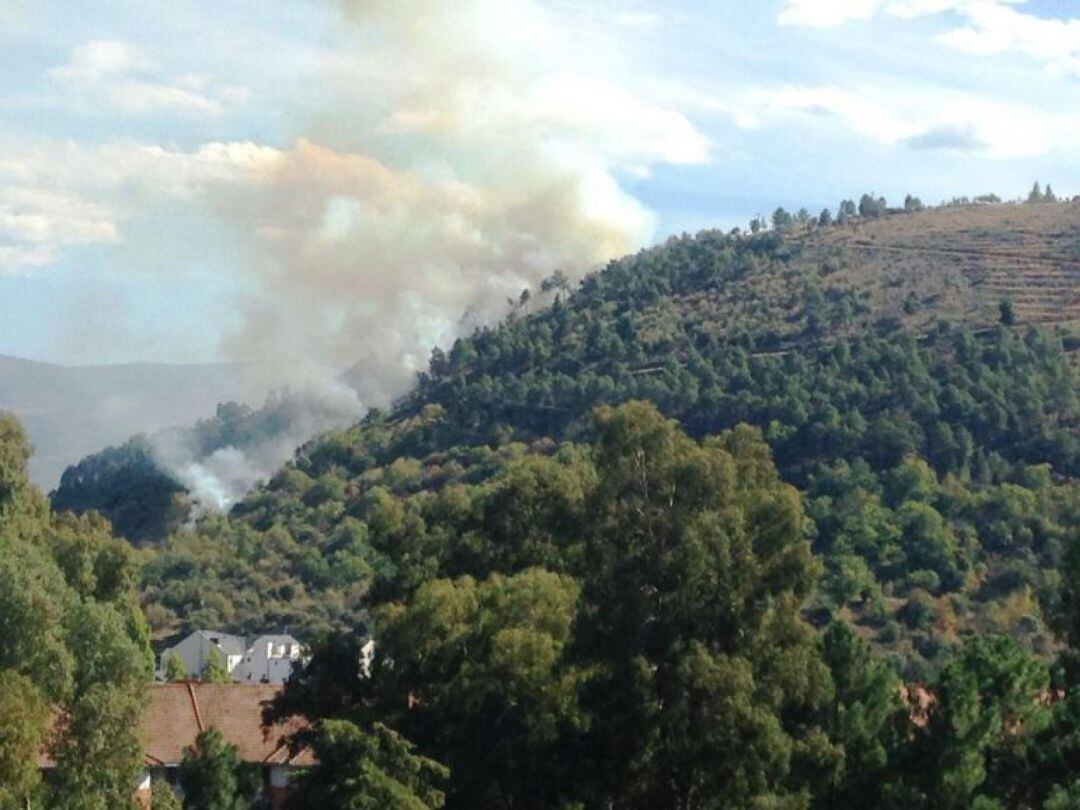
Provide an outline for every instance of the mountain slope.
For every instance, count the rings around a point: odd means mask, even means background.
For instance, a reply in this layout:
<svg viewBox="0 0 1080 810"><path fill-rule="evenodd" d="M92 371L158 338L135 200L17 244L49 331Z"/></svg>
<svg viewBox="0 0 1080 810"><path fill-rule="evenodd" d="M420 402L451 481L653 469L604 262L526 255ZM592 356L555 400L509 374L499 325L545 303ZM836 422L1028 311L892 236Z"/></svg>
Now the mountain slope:
<svg viewBox="0 0 1080 810"><path fill-rule="evenodd" d="M854 235L902 233L916 215L943 225L916 229L939 240L964 240L954 209L841 226L751 237L705 232L613 263L568 295L553 278L545 307L534 296L497 329L487 329L433 356L430 370L390 414L371 413L362 425L326 435L302 448L294 460L231 512L174 536L144 569L145 597L156 625L219 624L245 629L288 624L308 634L364 622L371 601L408 593L431 576L485 575L560 558L557 550L575 534L572 504L591 486L579 458L592 458L593 407L635 399L648 399L697 438L749 424L761 431L785 479L802 490L814 544L826 567L816 609L845 618L859 634L894 656L897 669L917 679L941 664L962 637L989 630L1008 633L1041 655L1057 644L1051 628L1062 551L1075 530L1080 466L1080 396L1066 349L1074 344L1066 310L1058 323L1026 324L1020 304L1004 324L999 288L947 256L940 269L890 262L886 251L861 259L845 241ZM1058 219L1077 207L998 207L961 210L982 223L1023 219L1024 238L1054 244L1073 235ZM911 286L897 301L895 276Z"/></svg>

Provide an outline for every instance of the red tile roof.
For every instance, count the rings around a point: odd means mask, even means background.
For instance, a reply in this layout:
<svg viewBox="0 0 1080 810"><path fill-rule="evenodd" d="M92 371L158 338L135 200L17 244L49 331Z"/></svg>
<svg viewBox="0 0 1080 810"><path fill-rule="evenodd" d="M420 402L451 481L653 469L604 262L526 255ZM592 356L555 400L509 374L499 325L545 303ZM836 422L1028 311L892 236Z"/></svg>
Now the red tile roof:
<svg viewBox="0 0 1080 810"><path fill-rule="evenodd" d="M291 757L284 738L303 727L304 722L298 718L268 728L263 726L262 715L264 707L282 690L280 685L171 683L151 685L149 701L140 724L140 736L148 764L174 765L182 760L185 749L193 746L199 733L210 728L218 729L228 743L236 746L239 759L247 762L304 765L314 764L310 751L302 751L295 757Z"/></svg>

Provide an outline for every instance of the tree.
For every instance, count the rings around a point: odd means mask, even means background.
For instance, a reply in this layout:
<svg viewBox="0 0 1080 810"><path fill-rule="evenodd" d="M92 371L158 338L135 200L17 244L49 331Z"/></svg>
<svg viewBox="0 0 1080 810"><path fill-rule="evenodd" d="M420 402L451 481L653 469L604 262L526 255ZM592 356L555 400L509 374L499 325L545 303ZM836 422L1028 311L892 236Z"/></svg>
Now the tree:
<svg viewBox="0 0 1080 810"><path fill-rule="evenodd" d="M893 801L911 807L968 808L992 800L1008 800L1016 791L1024 791L1025 773L1018 756L1027 738L1044 728L1050 714L1040 698L1048 687L1048 674L1044 665L1023 652L1009 637L979 636L966 642L932 687L935 700L930 709L928 723L917 731L901 768Z"/></svg>
<svg viewBox="0 0 1080 810"><path fill-rule="evenodd" d="M818 225L821 227L827 227L831 225L833 221L832 215L829 209L825 207L821 212L818 218Z"/></svg>
<svg viewBox="0 0 1080 810"><path fill-rule="evenodd" d="M1057 202L1057 198L1052 189L1051 185L1048 183L1045 190L1043 197L1043 202Z"/></svg>
<svg viewBox="0 0 1080 810"><path fill-rule="evenodd" d="M564 292L568 291L570 287L570 283L566 273L560 269L555 271L552 275L544 279L541 283L541 291L546 293L554 291L559 292Z"/></svg>
<svg viewBox="0 0 1080 810"><path fill-rule="evenodd" d="M919 198L909 194L905 197L904 206L904 210L908 212L916 212L924 210L925 206Z"/></svg>
<svg viewBox="0 0 1080 810"><path fill-rule="evenodd" d="M171 785L164 778L154 778L151 783L151 803L150 810L183 810L183 804Z"/></svg>
<svg viewBox="0 0 1080 810"><path fill-rule="evenodd" d="M171 682L180 682L188 680L189 676L185 665L181 657L174 653L170 653L166 656L165 663L165 671L164 676L166 681Z"/></svg>
<svg viewBox="0 0 1080 810"><path fill-rule="evenodd" d="M772 215L772 225L775 231L783 233L791 229L793 222L793 216L783 208L779 206Z"/></svg>
<svg viewBox="0 0 1080 810"><path fill-rule="evenodd" d="M876 197L872 194L863 194L860 200L858 212L861 217L868 219L880 217L886 213L887 207L886 200L882 197Z"/></svg>
<svg viewBox="0 0 1080 810"><path fill-rule="evenodd" d="M204 667L200 675L200 680L205 683L216 684L231 683L232 679L228 672L220 655L217 650L211 649Z"/></svg>
<svg viewBox="0 0 1080 810"><path fill-rule="evenodd" d="M1003 325L1010 326L1015 325L1015 313L1013 304L1011 299L1005 298L999 302L1000 321Z"/></svg>
<svg viewBox="0 0 1080 810"><path fill-rule="evenodd" d="M1028 196L1027 201L1029 203L1041 203L1044 199L1040 184L1039 182L1035 182L1034 186Z"/></svg>
<svg viewBox="0 0 1080 810"><path fill-rule="evenodd" d="M21 808L40 784L38 756L49 730L49 722L52 716L49 705L40 691L27 676L7 669L0 671L0 808Z"/></svg>
<svg viewBox="0 0 1080 810"><path fill-rule="evenodd" d="M369 732L346 720L324 720L317 724L305 741L314 752L318 765L302 773L295 783L295 792L289 804L290 810L326 810L331 807L346 810L433 810L443 807L446 799L439 787L450 773L443 765L416 753L413 746L383 724L375 723Z"/></svg>
<svg viewBox="0 0 1080 810"><path fill-rule="evenodd" d="M129 556L108 536L100 522L58 517L50 512L44 499L26 480L27 444L18 423L0 416L0 670L30 711L36 703L16 673L30 680L49 710L62 712L65 721L49 742L49 752L55 764L43 788L49 803L76 810L130 806L134 781L141 764L141 749L136 734L144 684L149 680L151 667L145 622L135 603ZM28 726L15 712L16 725L4 732L25 741ZM34 762L40 751L23 749L21 755Z"/></svg>
<svg viewBox="0 0 1080 810"><path fill-rule="evenodd" d="M69 620L70 641L77 662L73 687L73 698L67 706L68 718L63 736L52 752L56 765L50 777L66 808L105 808L129 806L132 790L142 766L142 746L137 736L138 722L145 702L145 687L150 678L151 664L139 641L133 638L123 617L107 606L88 602L77 606Z"/></svg>
<svg viewBox="0 0 1080 810"><path fill-rule="evenodd" d="M583 666L596 673L583 695L593 721L588 738L596 763L589 762L596 805L697 807L742 807L778 800L836 772L840 755L814 724L787 725L783 718L813 714L831 691L830 675L819 655L813 630L801 620L799 607L817 579L818 567L809 552L798 494L781 483L759 433L744 427L698 446L648 404L639 402L596 411L599 440L595 458L601 477L590 507L584 600L588 605L579 642Z"/></svg>
<svg viewBox="0 0 1080 810"><path fill-rule="evenodd" d="M468 576L455 580L438 579L423 584L406 604L396 603L382 607L376 618L376 678L384 705L413 706L411 710L394 714L390 718L407 739L422 741L435 759L446 764L454 776L450 789L456 806L492 806L503 796L531 797L531 801L548 806L557 805L562 786L552 778L566 735L585 723L576 698L581 674L563 659L577 614L580 586L573 578L533 567L509 577L495 574L480 583Z"/></svg>
<svg viewBox="0 0 1080 810"><path fill-rule="evenodd" d="M824 657L830 669L835 691L825 711L824 723L832 740L844 747L844 766L837 780L825 788L820 797L819 806L827 808L882 806L882 792L890 764L894 766L907 734L908 716L901 698L901 684L888 665L875 658L868 646L843 623L833 622L823 636Z"/></svg>
<svg viewBox="0 0 1080 810"><path fill-rule="evenodd" d="M226 741L217 729L209 729L200 733L196 739L194 747L186 750L178 772L185 810L248 810L262 785L257 767L238 760L236 747Z"/></svg>

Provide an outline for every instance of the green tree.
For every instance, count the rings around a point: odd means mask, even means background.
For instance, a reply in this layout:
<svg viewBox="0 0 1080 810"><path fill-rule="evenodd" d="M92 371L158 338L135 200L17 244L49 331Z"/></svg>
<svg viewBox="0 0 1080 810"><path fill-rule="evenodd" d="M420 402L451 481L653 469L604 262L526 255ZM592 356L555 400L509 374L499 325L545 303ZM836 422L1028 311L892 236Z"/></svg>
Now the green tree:
<svg viewBox="0 0 1080 810"><path fill-rule="evenodd" d="M452 793L456 806L492 806L503 796L531 797L533 804L556 805L561 786L552 778L562 742L585 721L576 701L580 674L565 663L563 653L570 641L581 589L573 578L535 568L507 577L496 573L481 583L468 576L457 580L434 580L421 586L407 604L391 604L382 609L377 619L377 679L385 705L412 705L413 709L395 715L395 726L409 739L424 740L434 757L448 766L453 774Z"/></svg>
<svg viewBox="0 0 1080 810"><path fill-rule="evenodd" d="M0 809L22 808L41 781L37 754L42 750L52 716L49 705L40 691L27 676L10 670L0 670Z"/></svg>
<svg viewBox="0 0 1080 810"><path fill-rule="evenodd" d="M295 792L289 803L290 810L325 810L330 807L345 810L435 810L444 806L445 798L439 787L449 774L445 767L416 753L414 747L384 725L375 723L369 732L346 720L323 720L306 738L319 764L301 774L295 784Z"/></svg>
<svg viewBox="0 0 1080 810"><path fill-rule="evenodd" d="M933 686L934 700L926 727L917 730L891 799L907 807L967 808L993 800L1010 802L1017 794L1026 791L1023 752L1026 741L1047 727L1049 712L1041 700L1049 684L1047 668L1019 648L1010 638L983 635L967 641Z"/></svg>
<svg viewBox="0 0 1080 810"><path fill-rule="evenodd" d="M207 661L200 675L200 680L205 683L216 684L230 683L232 679L229 674L220 655L217 650L212 649L207 657Z"/></svg>
<svg viewBox="0 0 1080 810"><path fill-rule="evenodd" d="M246 810L250 807L261 786L260 775L256 766L238 760L236 747L226 741L218 730L212 728L200 733L196 739L194 747L186 750L179 768L179 783L183 793L183 805L186 810Z"/></svg>
<svg viewBox="0 0 1080 810"><path fill-rule="evenodd" d="M149 680L151 667L140 642L131 637L123 616L108 606L90 602L79 605L70 617L70 641L76 657L73 698L67 707L68 715L64 736L54 748L55 767L50 779L65 808L120 808L131 804L134 785L142 765L142 747L137 736L138 721L144 705L146 684Z"/></svg>
<svg viewBox="0 0 1080 810"><path fill-rule="evenodd" d="M169 682L180 682L188 680L188 675L186 667L181 657L174 653L169 653L165 659L165 680Z"/></svg>
<svg viewBox="0 0 1080 810"><path fill-rule="evenodd" d="M135 603L129 556L109 537L102 522L53 516L39 493L25 481L29 447L16 421L0 416L0 671L20 674L31 681L50 710L61 712L66 721L50 741L49 752L55 764L43 787L47 804L76 810L125 807L131 803L134 780L141 763L141 748L135 735L144 687L151 674L145 622ZM21 752L31 762L40 752L35 749ZM25 697L28 708L35 705L30 695Z"/></svg>
<svg viewBox="0 0 1080 810"><path fill-rule="evenodd" d="M182 810L183 804L171 785L164 778L154 778L151 783L151 803L150 810Z"/></svg>
<svg viewBox="0 0 1080 810"><path fill-rule="evenodd" d="M774 211L771 218L773 228L778 232L787 232L791 227L794 221L792 215L781 206Z"/></svg>
<svg viewBox="0 0 1080 810"><path fill-rule="evenodd" d="M823 636L824 659L829 666L835 689L832 699L826 707L823 722L832 740L844 748L843 768L836 780L819 792L814 805L824 808L874 807L881 806L890 768L895 762L907 736L909 719L901 697L901 683L889 666L875 657L865 642L861 640L843 623L833 622Z"/></svg>
<svg viewBox="0 0 1080 810"><path fill-rule="evenodd" d="M799 495L780 481L759 433L744 427L698 446L648 404L638 402L597 411L599 484L591 506L584 598L588 606L580 643L585 666L595 673L583 694L593 719L588 742L600 762L590 763L597 804L678 807L744 807L797 794L810 783L833 778L841 755L814 723L787 724L784 718L813 716L832 690L828 669L820 657L814 632L800 617L800 607L820 572L810 553Z"/></svg>

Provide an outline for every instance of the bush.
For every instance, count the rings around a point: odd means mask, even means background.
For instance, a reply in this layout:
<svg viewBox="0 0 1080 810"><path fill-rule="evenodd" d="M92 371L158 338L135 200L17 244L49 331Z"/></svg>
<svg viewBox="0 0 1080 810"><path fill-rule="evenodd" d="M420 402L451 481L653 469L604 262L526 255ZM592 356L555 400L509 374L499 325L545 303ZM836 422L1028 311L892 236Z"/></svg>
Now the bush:
<svg viewBox="0 0 1080 810"><path fill-rule="evenodd" d="M915 590L910 595L905 603L898 612L897 617L912 629L925 629L931 626L934 615L934 601L929 594L921 590Z"/></svg>

